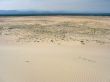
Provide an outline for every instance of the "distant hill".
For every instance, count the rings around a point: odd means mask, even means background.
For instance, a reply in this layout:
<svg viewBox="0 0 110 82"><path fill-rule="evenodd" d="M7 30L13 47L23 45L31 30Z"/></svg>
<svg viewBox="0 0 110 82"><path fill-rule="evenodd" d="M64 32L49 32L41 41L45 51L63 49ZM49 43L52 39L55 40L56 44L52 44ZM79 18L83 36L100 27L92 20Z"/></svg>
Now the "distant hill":
<svg viewBox="0 0 110 82"><path fill-rule="evenodd" d="M78 12L64 11L41 11L27 10L29 11L25 10L0 10L0 16L18 16L16 15L20 16L18 15L23 16L21 15L26 16L31 16L36 15L34 16L41 15L69 15L82 16L110 16L110 13L90 13Z"/></svg>
<svg viewBox="0 0 110 82"><path fill-rule="evenodd" d="M41 14L46 13L51 13L47 11L34 11L28 10L30 11L24 11L12 10L0 10L0 14L5 14L3 15L8 14L39 14L43 13Z"/></svg>

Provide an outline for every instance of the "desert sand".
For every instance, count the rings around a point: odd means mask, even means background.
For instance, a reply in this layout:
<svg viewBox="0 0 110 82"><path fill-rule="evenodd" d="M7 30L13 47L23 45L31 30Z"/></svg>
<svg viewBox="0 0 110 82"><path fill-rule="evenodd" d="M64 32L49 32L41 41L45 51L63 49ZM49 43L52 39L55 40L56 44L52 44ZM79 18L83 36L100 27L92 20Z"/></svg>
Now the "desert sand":
<svg viewBox="0 0 110 82"><path fill-rule="evenodd" d="M23 17L0 17L0 82L110 82L110 17L106 16L52 16L25 16L27 17L21 16Z"/></svg>

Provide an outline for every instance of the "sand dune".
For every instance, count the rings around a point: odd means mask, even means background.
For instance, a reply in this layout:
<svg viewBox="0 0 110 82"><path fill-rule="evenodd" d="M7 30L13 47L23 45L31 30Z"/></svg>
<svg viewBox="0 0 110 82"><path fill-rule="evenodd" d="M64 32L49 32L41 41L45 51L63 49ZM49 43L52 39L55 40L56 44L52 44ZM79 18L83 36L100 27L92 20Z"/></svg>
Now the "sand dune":
<svg viewBox="0 0 110 82"><path fill-rule="evenodd" d="M49 16L51 17L45 16L39 16L35 17L0 17L0 82L110 82L110 70L109 72L110 66L110 26L109 21L110 23L110 17L98 17L90 16L92 17L70 16Z"/></svg>

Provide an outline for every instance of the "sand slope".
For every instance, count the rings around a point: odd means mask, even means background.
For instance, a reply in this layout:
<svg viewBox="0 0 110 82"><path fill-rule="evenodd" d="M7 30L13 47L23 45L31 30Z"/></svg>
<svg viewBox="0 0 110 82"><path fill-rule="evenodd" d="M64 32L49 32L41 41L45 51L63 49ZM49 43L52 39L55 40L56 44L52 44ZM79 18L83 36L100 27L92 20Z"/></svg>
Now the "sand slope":
<svg viewBox="0 0 110 82"><path fill-rule="evenodd" d="M110 17L77 17L71 16L73 17L66 16L68 17L61 16L53 17L55 16L47 17L43 17L37 16L39 17L0 17L0 82L110 82L110 70L109 72L110 66L110 26L109 21L110 23Z"/></svg>

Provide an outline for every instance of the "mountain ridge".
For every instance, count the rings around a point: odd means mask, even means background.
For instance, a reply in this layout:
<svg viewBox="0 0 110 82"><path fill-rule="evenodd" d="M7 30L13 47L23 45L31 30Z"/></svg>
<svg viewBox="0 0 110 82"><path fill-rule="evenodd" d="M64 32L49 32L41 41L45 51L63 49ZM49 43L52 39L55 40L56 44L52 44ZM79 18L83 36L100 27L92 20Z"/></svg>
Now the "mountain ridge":
<svg viewBox="0 0 110 82"><path fill-rule="evenodd" d="M99 15L104 16L110 16L110 13L97 13L85 12L71 11L61 11L63 10L59 11L50 11L36 10L0 10L0 16L5 15L3 16L8 15L85 15L83 16L90 15L97 15L101 16Z"/></svg>

